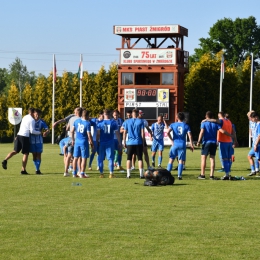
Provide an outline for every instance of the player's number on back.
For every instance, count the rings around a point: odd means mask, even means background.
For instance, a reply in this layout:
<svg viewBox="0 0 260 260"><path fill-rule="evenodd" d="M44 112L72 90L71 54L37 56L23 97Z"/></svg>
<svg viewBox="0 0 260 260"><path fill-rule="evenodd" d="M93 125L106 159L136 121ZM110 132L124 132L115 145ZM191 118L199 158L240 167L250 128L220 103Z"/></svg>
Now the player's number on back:
<svg viewBox="0 0 260 260"><path fill-rule="evenodd" d="M82 133L84 132L84 125L79 123L78 122L78 127L77 132Z"/></svg>
<svg viewBox="0 0 260 260"><path fill-rule="evenodd" d="M110 134L110 125L104 125L104 133Z"/></svg>
<svg viewBox="0 0 260 260"><path fill-rule="evenodd" d="M183 133L183 129L180 125L177 129L178 135L182 135Z"/></svg>

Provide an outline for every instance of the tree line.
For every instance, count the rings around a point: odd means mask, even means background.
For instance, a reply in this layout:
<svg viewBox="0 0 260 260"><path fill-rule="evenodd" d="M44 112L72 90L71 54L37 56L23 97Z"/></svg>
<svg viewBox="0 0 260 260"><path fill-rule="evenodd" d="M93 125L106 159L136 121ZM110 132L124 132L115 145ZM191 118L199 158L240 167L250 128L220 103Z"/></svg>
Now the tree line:
<svg viewBox="0 0 260 260"><path fill-rule="evenodd" d="M13 79L7 89L3 88L0 94L0 138L2 138L13 136L14 128L8 121L8 107L23 107L23 115L27 114L29 106L39 108L42 112L42 117L51 128L52 116L52 103L53 81L53 76L52 72L46 77L40 74L35 80L33 85L30 81L26 81L22 89L18 87L18 82ZM82 85L82 104L89 111L92 116L96 116L100 110L102 110L106 107L112 109L117 109L117 65L112 63L107 71L103 65L97 74L90 74L85 70L83 74ZM57 77L55 85L55 120L61 119L70 114L73 113L75 107L79 106L80 101L79 90L80 82L77 73L73 74L73 73L64 71L61 77Z"/></svg>
<svg viewBox="0 0 260 260"><path fill-rule="evenodd" d="M205 54L201 57L199 62L194 63L191 67L189 72L185 80L185 110L189 112L189 122L191 126L193 135L195 140L198 137L200 129L200 123L205 117L206 111L212 111L216 118L219 108L220 75L221 53L215 55ZM248 143L248 138L249 122L247 116L247 112L249 111L250 93L251 67L251 60L248 58L237 66L226 68L224 78L222 85L222 110L230 115L231 121L235 124L237 132L238 139L241 145L246 146ZM252 105L254 111L260 112L260 72L258 71L254 73Z"/></svg>

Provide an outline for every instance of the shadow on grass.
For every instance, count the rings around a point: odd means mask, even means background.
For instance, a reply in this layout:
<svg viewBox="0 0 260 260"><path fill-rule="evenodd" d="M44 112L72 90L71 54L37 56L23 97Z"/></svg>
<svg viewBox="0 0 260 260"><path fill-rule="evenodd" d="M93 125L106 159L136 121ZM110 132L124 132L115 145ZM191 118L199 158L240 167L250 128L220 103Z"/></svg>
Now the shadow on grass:
<svg viewBox="0 0 260 260"><path fill-rule="evenodd" d="M168 186L166 187L171 186L169 187L177 186L181 186L188 185L190 184L182 183L176 183L178 184L174 183L173 185L164 185L166 186L162 185L150 186L145 186L144 183L140 183L136 182L133 184L140 185L147 187L163 187Z"/></svg>

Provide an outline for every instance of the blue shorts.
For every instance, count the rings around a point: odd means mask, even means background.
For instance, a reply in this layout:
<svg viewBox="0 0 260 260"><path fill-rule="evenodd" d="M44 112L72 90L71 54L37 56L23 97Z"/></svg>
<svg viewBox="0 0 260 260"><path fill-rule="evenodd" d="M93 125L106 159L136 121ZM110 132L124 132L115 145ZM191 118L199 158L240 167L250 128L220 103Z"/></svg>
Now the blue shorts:
<svg viewBox="0 0 260 260"><path fill-rule="evenodd" d="M43 151L43 143L37 143L33 144L30 144L30 153L42 153Z"/></svg>
<svg viewBox="0 0 260 260"><path fill-rule="evenodd" d="M64 154L63 148L66 144L69 139L69 137L65 137L67 138L63 138L59 143L60 151L61 154Z"/></svg>
<svg viewBox="0 0 260 260"><path fill-rule="evenodd" d="M169 158L174 159L177 157L178 157L178 160L186 161L186 145L180 144L182 143L178 144L180 143L175 143L171 148L169 154Z"/></svg>
<svg viewBox="0 0 260 260"><path fill-rule="evenodd" d="M107 160L114 160L115 149L114 148L114 141L106 143L100 143L99 148L99 161L104 161L106 157Z"/></svg>
<svg viewBox="0 0 260 260"><path fill-rule="evenodd" d="M234 151L233 144L231 146L231 156L234 155ZM220 160L222 160L222 156L220 148L220 145L219 148L219 156Z"/></svg>
<svg viewBox="0 0 260 260"><path fill-rule="evenodd" d="M202 144L201 155L206 155L206 157L209 153L210 155L211 156L215 156L216 154L217 144L215 143L211 143L210 142Z"/></svg>
<svg viewBox="0 0 260 260"><path fill-rule="evenodd" d="M255 154L254 147L252 147L248 154L248 156L255 157Z"/></svg>
<svg viewBox="0 0 260 260"><path fill-rule="evenodd" d="M258 160L260 160L260 147L258 144L257 151L255 153L255 158Z"/></svg>
<svg viewBox="0 0 260 260"><path fill-rule="evenodd" d="M153 152L157 152L157 150L162 151L164 150L164 140L162 139L158 140L154 139L153 140L151 148L152 153Z"/></svg>
<svg viewBox="0 0 260 260"><path fill-rule="evenodd" d="M224 159L231 159L231 158L233 154L232 155L232 150L235 150L232 147L232 143L230 142L231 143L220 142L219 145L220 152L221 154L221 158Z"/></svg>
<svg viewBox="0 0 260 260"><path fill-rule="evenodd" d="M72 140L70 136L66 143L65 146L66 144L68 153L73 154L74 148L72 145Z"/></svg>
<svg viewBox="0 0 260 260"><path fill-rule="evenodd" d="M88 142L84 143L80 143L80 144L75 143L74 148L73 157L80 158L78 157L85 158L83 159L89 158L89 146Z"/></svg>

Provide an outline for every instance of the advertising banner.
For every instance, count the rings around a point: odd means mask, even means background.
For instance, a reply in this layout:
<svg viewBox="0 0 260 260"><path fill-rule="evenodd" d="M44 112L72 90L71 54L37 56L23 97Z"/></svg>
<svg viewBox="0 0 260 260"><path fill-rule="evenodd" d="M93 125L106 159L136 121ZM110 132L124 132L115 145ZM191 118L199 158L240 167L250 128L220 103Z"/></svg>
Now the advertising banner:
<svg viewBox="0 0 260 260"><path fill-rule="evenodd" d="M167 48L165 49L152 49L148 48L150 49L121 49L120 52L120 64L124 65L124 64L145 65L175 65L176 63L176 49Z"/></svg>
<svg viewBox="0 0 260 260"><path fill-rule="evenodd" d="M167 134L167 129L164 129L164 145L167 146L171 146L172 144ZM147 130L145 128L145 137L147 145L151 146L152 145L152 141L150 140L150 136Z"/></svg>
<svg viewBox="0 0 260 260"><path fill-rule="evenodd" d="M183 28L181 26L177 25L144 25L128 26L124 25L120 26L114 26L114 34L120 34L118 35L127 34L165 34L180 33L179 28Z"/></svg>

